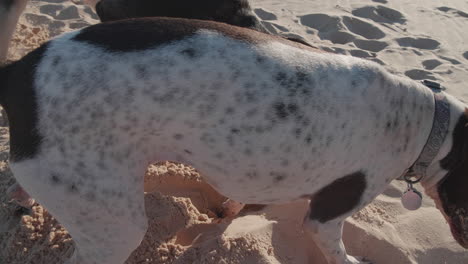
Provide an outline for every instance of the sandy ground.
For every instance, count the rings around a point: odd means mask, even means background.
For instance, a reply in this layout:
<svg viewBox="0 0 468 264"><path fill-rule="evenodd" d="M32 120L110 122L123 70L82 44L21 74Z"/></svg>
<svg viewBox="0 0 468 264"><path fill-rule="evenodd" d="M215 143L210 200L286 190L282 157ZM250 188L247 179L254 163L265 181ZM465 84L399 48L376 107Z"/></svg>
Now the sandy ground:
<svg viewBox="0 0 468 264"><path fill-rule="evenodd" d="M269 30L282 35L298 35L324 50L370 59L382 64L390 71L418 80L430 79L440 81L448 91L468 103L468 33L468 1L460 0L429 1L417 0L360 0L352 1L254 0L251 4ZM191 167L166 162L150 166L145 176L146 206L150 227L142 244L128 259L127 263L323 263L323 258L313 242L300 227L307 208L306 202L271 206L262 209L251 207L242 211L240 216L230 221L221 221L217 216L225 198L203 182L201 176ZM445 221L428 197L424 197L423 207L413 213L402 208L399 198L405 186L402 182L393 182L386 191L371 204L356 214L346 222L344 233L345 244L350 254L364 256L377 264L412 263L468 263L468 252L454 241ZM0 125L0 263L23 264L63 263L73 251L72 241L68 234L42 206L37 204L30 211L19 208L8 201L5 192L15 181L8 167L8 126L2 111ZM67 0L31 1L21 19L12 43L9 59L15 60L45 41L62 33L96 23L97 18L90 8Z"/></svg>

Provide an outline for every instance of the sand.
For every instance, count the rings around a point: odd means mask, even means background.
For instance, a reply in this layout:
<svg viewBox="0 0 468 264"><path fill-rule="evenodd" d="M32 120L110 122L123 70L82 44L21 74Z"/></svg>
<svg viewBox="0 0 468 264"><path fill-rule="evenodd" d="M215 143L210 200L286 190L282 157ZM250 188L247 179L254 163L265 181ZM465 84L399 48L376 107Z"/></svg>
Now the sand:
<svg viewBox="0 0 468 264"><path fill-rule="evenodd" d="M468 2L463 0L439 1L407 0L307 1L253 0L251 4L256 14L271 32L287 36L300 36L321 49L368 59L378 62L392 72L417 80L429 79L441 82L448 92L468 103L468 90L465 86L468 80ZM145 177L145 198L150 227L140 247L131 255L126 263L260 263L324 263L324 259L301 225L308 206L306 202L269 206L265 208L246 207L235 219L219 219L221 206L226 198L207 185L195 169L181 164L163 162L149 167ZM350 254L364 256L377 264L412 263L468 263L468 252L455 242L444 219L431 200L425 195L422 208L416 211L407 211L401 206L400 197L405 184L396 181L371 204L346 221L344 232L345 245ZM0 125L0 263L23 264L62 263L73 251L72 239L53 217L38 203L30 210L25 210L8 201L5 192L15 181L8 167L8 125L2 110ZM45 41L62 33L99 22L90 7L82 5L81 1L45 0L30 2L19 23L9 55L9 60L16 60Z"/></svg>

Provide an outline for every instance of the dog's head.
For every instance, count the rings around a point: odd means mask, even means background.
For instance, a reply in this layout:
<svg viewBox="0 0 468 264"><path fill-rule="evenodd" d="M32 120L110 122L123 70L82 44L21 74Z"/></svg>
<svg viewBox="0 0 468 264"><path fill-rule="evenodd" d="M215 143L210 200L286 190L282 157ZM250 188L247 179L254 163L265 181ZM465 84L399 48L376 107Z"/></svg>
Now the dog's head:
<svg viewBox="0 0 468 264"><path fill-rule="evenodd" d="M458 119L452 134L452 145L449 152L440 162L440 167L446 171L445 175L430 192L430 194L436 202L437 206L441 211L450 225L451 231L453 236L459 244L465 248L468 248L468 109L466 109L464 114Z"/></svg>
<svg viewBox="0 0 468 264"><path fill-rule="evenodd" d="M190 0L99 0L95 6L97 14L102 22L119 20L128 18L149 17L163 16L164 17L172 17L207 20L222 22L237 26L249 28L264 32L268 32L260 23L253 13L247 0L200 0L196 1ZM95 0L86 0L89 1L97 1Z"/></svg>

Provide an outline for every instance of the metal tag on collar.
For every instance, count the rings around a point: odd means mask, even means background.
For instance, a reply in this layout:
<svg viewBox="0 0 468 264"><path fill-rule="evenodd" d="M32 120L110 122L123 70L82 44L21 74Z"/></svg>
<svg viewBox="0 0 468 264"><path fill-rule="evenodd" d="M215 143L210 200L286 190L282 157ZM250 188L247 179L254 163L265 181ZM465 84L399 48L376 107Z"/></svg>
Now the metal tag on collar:
<svg viewBox="0 0 468 264"><path fill-rule="evenodd" d="M420 208L422 204L422 194L412 185L418 183L423 177L422 175L413 181L411 178L416 176L411 167L408 172L404 175L404 179L407 184L407 189L403 194L401 198L402 205L407 209L410 210L416 210Z"/></svg>
<svg viewBox="0 0 468 264"><path fill-rule="evenodd" d="M401 198L402 205L407 209L410 210L416 210L420 208L422 204L422 195L419 191L415 189L411 183L408 183L408 185L407 189L403 194Z"/></svg>

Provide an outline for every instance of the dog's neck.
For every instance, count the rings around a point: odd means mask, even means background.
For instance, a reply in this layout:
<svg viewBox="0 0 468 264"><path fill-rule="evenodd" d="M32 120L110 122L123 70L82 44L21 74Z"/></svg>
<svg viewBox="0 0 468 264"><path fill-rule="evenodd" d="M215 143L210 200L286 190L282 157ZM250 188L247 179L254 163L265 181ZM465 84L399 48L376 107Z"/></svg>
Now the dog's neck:
<svg viewBox="0 0 468 264"><path fill-rule="evenodd" d="M456 128L459 120L465 113L466 106L461 102L452 96L445 94L446 97L450 106L450 120L447 134L444 141L441 146L437 154L434 158L432 162L427 168L426 173L422 179L421 183L425 190L430 193L436 191L437 184L447 175L448 171L441 166L441 162L448 154L451 150L453 146L453 135Z"/></svg>
<svg viewBox="0 0 468 264"><path fill-rule="evenodd" d="M21 14L25 8L28 0L12 0L10 1L4 1L0 2L0 64L3 64L7 58L9 43L12 37L16 27L16 25Z"/></svg>

